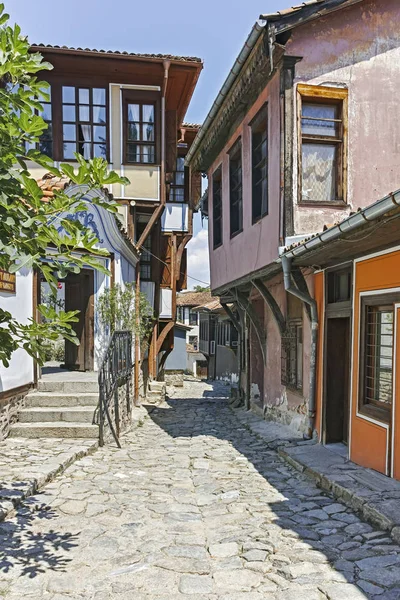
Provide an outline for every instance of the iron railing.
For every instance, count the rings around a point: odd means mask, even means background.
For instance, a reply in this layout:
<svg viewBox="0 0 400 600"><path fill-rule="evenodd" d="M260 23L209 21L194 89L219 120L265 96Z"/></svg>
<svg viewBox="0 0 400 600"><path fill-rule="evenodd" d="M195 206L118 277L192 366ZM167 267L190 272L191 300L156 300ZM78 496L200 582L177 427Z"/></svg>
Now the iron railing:
<svg viewBox="0 0 400 600"><path fill-rule="evenodd" d="M125 331L115 331L112 335L99 372L98 380L99 384L99 403L98 407L99 439L100 446L104 446L104 426L106 419L117 446L121 448L119 440L120 430L119 397L118 390L122 385L126 385L126 393L127 411L129 415L131 410L130 395L130 381L133 368L132 353L132 332L123 330ZM114 418L114 424L112 417L112 411Z"/></svg>

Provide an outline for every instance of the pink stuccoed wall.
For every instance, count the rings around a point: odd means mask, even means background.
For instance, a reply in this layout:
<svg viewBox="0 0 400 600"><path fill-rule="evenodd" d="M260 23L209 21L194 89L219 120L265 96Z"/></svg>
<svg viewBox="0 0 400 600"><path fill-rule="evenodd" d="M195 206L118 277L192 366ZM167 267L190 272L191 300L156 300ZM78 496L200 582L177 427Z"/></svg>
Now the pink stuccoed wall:
<svg viewBox="0 0 400 600"><path fill-rule="evenodd" d="M367 0L294 30L286 46L288 55L304 57L296 66L296 82L312 84L341 85L349 88L348 171L348 207L343 209L295 206L295 233L308 233L319 231L325 223L331 223L346 217L350 211L370 204L400 187L400 104L398 96L400 87L400 2L396 0ZM297 167L292 188L297 191ZM297 142L294 138L295 156L297 151Z"/></svg>
<svg viewBox="0 0 400 600"><path fill-rule="evenodd" d="M269 263L275 259L278 253L279 231L280 160L279 90L279 76L276 75L263 91L227 144L209 171L209 194L210 215L212 215L212 173L222 164L223 187L222 191L223 211L223 245L213 251L213 233L212 216L209 220L209 233L211 276L211 286L213 290ZM269 138L269 214L252 226L251 203L251 133L249 124L265 103L268 102ZM228 152L239 136L242 136L243 186L243 232L230 239L229 201L229 161Z"/></svg>

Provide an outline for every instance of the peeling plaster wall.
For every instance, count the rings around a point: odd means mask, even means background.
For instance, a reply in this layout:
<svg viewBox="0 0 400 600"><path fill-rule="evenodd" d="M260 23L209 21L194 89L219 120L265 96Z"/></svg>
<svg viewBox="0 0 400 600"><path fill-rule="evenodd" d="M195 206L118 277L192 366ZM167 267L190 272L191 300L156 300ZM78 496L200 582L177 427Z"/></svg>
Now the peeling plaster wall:
<svg viewBox="0 0 400 600"><path fill-rule="evenodd" d="M348 207L340 208L295 206L294 221L296 234L320 231L325 223L332 223L346 217L350 211L370 204L400 187L398 175L400 163L400 104L398 100L398 92L400 84L400 6L398 0L366 0L361 3L295 29L286 47L289 55L304 57L296 66L296 83L321 84L346 86L349 90L348 139ZM294 137L294 148L295 164L293 182L294 199L297 195L297 126Z"/></svg>

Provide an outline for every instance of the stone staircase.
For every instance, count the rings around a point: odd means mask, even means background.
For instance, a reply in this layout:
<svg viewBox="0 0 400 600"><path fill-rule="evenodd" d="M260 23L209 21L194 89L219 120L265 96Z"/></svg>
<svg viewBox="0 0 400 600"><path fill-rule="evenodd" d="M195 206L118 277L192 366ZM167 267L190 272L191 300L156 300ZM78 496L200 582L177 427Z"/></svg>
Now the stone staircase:
<svg viewBox="0 0 400 600"><path fill-rule="evenodd" d="M145 403L156 405L161 404L165 400L166 392L166 386L165 382L155 381L156 380L148 382L148 388L146 396Z"/></svg>
<svg viewBox="0 0 400 600"><path fill-rule="evenodd" d="M38 389L30 392L27 396L25 407L19 412L19 421L11 426L9 437L34 438L74 438L97 439L99 435L99 426L92 423L99 396L98 391L98 384L96 380L39 380Z"/></svg>

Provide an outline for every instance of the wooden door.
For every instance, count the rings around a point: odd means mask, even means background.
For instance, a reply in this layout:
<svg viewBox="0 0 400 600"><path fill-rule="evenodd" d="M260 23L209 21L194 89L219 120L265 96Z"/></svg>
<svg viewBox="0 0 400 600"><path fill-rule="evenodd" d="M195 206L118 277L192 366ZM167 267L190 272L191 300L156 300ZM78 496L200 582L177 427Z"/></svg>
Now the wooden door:
<svg viewBox="0 0 400 600"><path fill-rule="evenodd" d="M348 440L349 414L349 393L350 357L349 353L350 347L350 317L342 318L329 318L327 321L327 351L326 374L325 388L326 392L325 396L326 400L325 413L325 439L326 443L343 442L347 444Z"/></svg>
<svg viewBox="0 0 400 600"><path fill-rule="evenodd" d="M79 346L67 341L65 343L65 366L70 369L82 371L93 370L94 366L94 273L90 270L84 270L77 274L69 274L65 281L65 310L70 311L79 310L78 322L74 324L73 328L80 342Z"/></svg>

